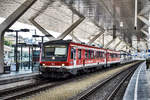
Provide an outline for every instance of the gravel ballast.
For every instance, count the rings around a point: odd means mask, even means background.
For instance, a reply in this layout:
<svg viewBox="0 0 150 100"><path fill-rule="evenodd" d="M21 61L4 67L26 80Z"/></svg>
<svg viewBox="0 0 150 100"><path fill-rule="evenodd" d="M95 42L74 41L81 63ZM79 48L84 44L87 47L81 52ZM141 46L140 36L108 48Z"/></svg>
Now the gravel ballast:
<svg viewBox="0 0 150 100"><path fill-rule="evenodd" d="M100 72L94 73L81 79L80 79L70 82L64 84L47 90L31 96L27 98L22 98L25 100L67 100L75 96L81 92L85 90L89 87L98 82L105 79L110 76L117 72L118 72L131 66L139 62L133 62L135 63L125 65L121 67L118 67L114 69L107 71Z"/></svg>

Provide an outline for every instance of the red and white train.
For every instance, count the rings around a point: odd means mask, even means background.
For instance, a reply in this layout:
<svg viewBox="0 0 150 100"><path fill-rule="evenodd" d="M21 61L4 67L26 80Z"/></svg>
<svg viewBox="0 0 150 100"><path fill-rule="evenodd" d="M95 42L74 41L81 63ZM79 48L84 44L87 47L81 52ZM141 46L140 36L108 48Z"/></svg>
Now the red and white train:
<svg viewBox="0 0 150 100"><path fill-rule="evenodd" d="M101 69L105 67L109 66L112 64L120 64L120 52L107 49L99 48L100 47L91 46L84 44L77 43L67 40L55 40L57 41L53 41L45 42L41 50L40 59L40 70L43 76L46 77L65 77L71 74L75 75L78 73L86 72L95 69L93 70Z"/></svg>

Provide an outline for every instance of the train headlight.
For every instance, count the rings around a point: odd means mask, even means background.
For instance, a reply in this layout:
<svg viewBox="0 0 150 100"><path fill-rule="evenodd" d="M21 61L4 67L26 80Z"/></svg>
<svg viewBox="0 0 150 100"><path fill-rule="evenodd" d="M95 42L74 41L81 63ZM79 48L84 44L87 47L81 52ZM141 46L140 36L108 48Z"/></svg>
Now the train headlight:
<svg viewBox="0 0 150 100"><path fill-rule="evenodd" d="M62 64L62 66L65 66L65 64Z"/></svg>
<svg viewBox="0 0 150 100"><path fill-rule="evenodd" d="M42 64L42 66L45 66L45 64Z"/></svg>
<svg viewBox="0 0 150 100"><path fill-rule="evenodd" d="M55 60L55 57L52 57L53 60Z"/></svg>

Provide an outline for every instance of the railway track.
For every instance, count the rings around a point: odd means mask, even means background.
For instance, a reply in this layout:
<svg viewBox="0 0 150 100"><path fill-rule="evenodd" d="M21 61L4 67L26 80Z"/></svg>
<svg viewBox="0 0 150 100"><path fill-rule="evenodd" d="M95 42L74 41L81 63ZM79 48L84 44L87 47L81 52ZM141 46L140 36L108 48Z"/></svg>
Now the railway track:
<svg viewBox="0 0 150 100"><path fill-rule="evenodd" d="M0 100L12 100L25 97L38 93L38 92L46 90L52 88L59 86L66 83L73 82L73 81L76 82L76 80L81 80L85 78L85 77L90 75L95 73L88 73L90 74L85 74L80 76L74 77L70 79L61 80L53 81L46 80L42 79L44 80L39 79L34 81L32 84L20 86L15 88L3 90L4 91L0 91ZM115 68L110 68L102 70L99 72L103 72L107 71L112 70L117 67L113 67Z"/></svg>
<svg viewBox="0 0 150 100"><path fill-rule="evenodd" d="M26 85L22 85L18 87L18 86L13 88L7 89L3 89L5 90L0 91L0 100L13 100L25 97L38 93L38 92L46 90L51 88L54 87L64 84L68 82L75 81L73 80L77 79L81 77L76 77L75 79L71 78L72 79L62 79L64 80L60 79L61 80L55 79L54 80L44 79L43 78L41 79L40 77L33 80L35 81L31 83ZM83 77L85 76L80 76ZM32 79L31 81L33 81Z"/></svg>
<svg viewBox="0 0 150 100"><path fill-rule="evenodd" d="M27 95L27 94L37 90L41 88L42 88L54 85L53 83L49 83L49 81L47 80L42 80L44 81L35 79L33 80L29 80L27 81L31 81L31 82L27 84L14 87L6 89L0 91L0 100L11 100L17 98L21 97L19 96L23 96ZM19 83L15 83L13 84L17 84Z"/></svg>
<svg viewBox="0 0 150 100"><path fill-rule="evenodd" d="M116 94L118 94L118 91L124 91L124 89L121 90L121 87L127 79L129 80L136 69L138 67L139 63L135 65L134 66L124 70L102 81L97 83L88 89L82 92L74 98L70 100L122 100L120 99L116 99ZM121 98L123 97L118 97Z"/></svg>
<svg viewBox="0 0 150 100"><path fill-rule="evenodd" d="M24 97L29 96L36 93L40 91L43 91L50 88L55 87L59 85L64 84L64 83L74 81L74 80L84 78L84 77L89 75L93 73L88 73L90 74L84 74L80 76L75 77L70 79L65 79L64 81L60 80L47 80L42 78L42 80L40 76L30 79L26 80L24 80L13 81L13 84L18 84L15 86L17 87L13 87L6 89L5 88L0 90L0 100L10 100L18 98L20 98ZM17 85L21 83L17 83L21 81L23 83L25 83L27 81L32 81L27 83L29 84L25 84L18 86ZM113 68L109 68L107 69L101 70L101 72L103 71L110 70ZM7 83L9 85L13 85L8 83ZM3 85L2 83L1 85Z"/></svg>

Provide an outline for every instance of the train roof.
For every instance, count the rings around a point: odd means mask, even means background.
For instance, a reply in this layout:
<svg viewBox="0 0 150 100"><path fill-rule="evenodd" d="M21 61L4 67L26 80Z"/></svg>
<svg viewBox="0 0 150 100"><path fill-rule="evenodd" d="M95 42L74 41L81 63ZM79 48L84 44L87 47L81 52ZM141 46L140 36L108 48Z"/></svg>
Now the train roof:
<svg viewBox="0 0 150 100"><path fill-rule="evenodd" d="M98 48L100 47L95 46L91 45L90 45L83 43L78 43L74 42L71 40L52 40L54 41L50 41L43 43L43 45L54 44L67 44L72 43L77 45L81 45L94 48ZM106 49L110 51L119 52L119 51L112 50L110 49ZM104 48L100 48L100 49L107 50Z"/></svg>
<svg viewBox="0 0 150 100"><path fill-rule="evenodd" d="M50 41L43 43L44 45L53 44L67 44L71 43L77 45L81 45L91 47L93 47L100 48L92 45L89 45L85 43L78 43L71 40L52 40L54 41ZM103 47L102 49L104 49Z"/></svg>
<svg viewBox="0 0 150 100"><path fill-rule="evenodd" d="M43 43L43 45L54 44L68 44L72 41L70 40L52 40L54 41L50 41Z"/></svg>

